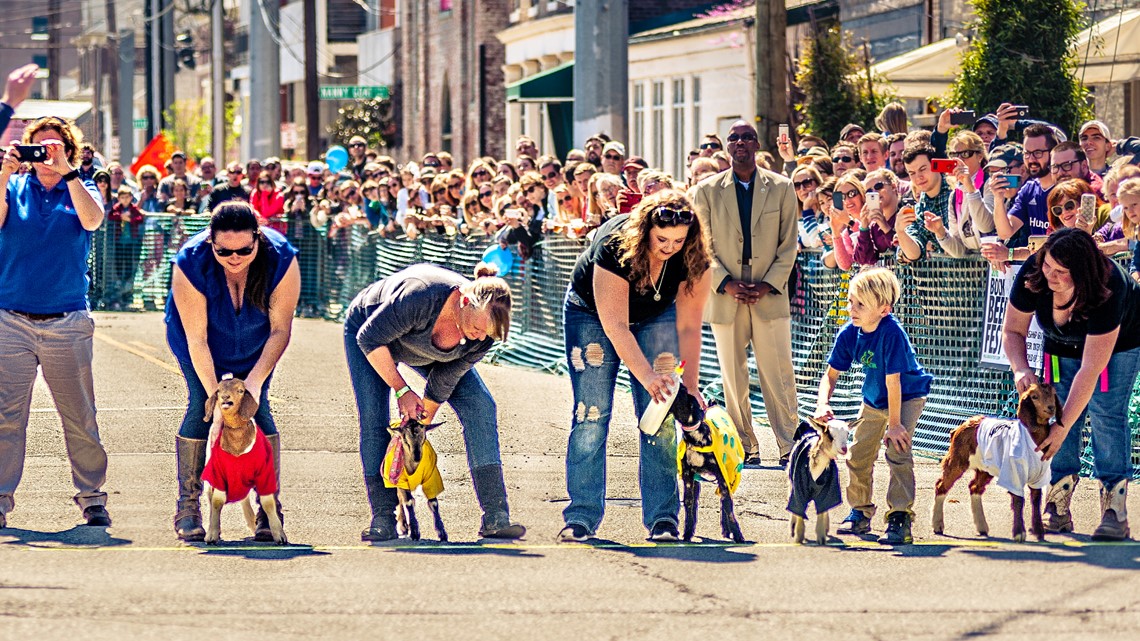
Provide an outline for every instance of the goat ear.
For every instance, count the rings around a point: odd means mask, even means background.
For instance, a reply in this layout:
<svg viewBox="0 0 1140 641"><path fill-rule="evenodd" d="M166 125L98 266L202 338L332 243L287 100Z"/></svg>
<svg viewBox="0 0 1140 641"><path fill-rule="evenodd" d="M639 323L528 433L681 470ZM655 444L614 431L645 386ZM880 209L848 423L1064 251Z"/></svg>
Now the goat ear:
<svg viewBox="0 0 1140 641"><path fill-rule="evenodd" d="M809 422L813 428L822 433L827 431L827 425L826 421L823 421L816 417L812 416L807 418Z"/></svg>
<svg viewBox="0 0 1140 641"><path fill-rule="evenodd" d="M247 391L244 395L239 410L239 415L242 419L247 421L253 418L256 414L259 406L258 402L254 400L253 396Z"/></svg>
<svg viewBox="0 0 1140 641"><path fill-rule="evenodd" d="M208 423L214 420L214 414L218 396L217 390L207 399L205 405L205 413L203 421Z"/></svg>
<svg viewBox="0 0 1140 641"><path fill-rule="evenodd" d="M1039 418L1037 414L1037 408L1030 398L1031 390L1027 390L1019 395L1019 399L1017 415L1018 419L1027 427L1032 427L1038 425Z"/></svg>

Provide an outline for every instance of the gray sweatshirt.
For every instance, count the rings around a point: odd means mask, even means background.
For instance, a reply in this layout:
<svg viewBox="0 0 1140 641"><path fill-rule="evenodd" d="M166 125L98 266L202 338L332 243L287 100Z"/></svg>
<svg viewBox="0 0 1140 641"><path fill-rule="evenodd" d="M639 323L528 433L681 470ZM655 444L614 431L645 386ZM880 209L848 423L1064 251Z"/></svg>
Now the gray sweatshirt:
<svg viewBox="0 0 1140 641"><path fill-rule="evenodd" d="M359 347L366 355L382 346L387 346L396 362L427 369L427 383L424 396L437 403L446 403L459 380L491 349L494 340L489 337L481 341L469 340L449 350L439 350L432 342L433 327L451 293L470 282L459 274L437 266L421 264L409 267L370 285L358 294L348 309L346 327L357 328L356 336Z"/></svg>

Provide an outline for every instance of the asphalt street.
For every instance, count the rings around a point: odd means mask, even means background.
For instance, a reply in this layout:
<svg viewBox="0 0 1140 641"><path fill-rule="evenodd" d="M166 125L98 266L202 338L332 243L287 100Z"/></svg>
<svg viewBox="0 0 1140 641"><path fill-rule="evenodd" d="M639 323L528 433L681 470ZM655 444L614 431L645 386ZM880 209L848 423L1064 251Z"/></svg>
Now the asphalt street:
<svg viewBox="0 0 1140 641"><path fill-rule="evenodd" d="M1012 543L1008 495L993 490L984 497L993 537L981 540L973 530L965 481L958 484L946 505L947 536L934 536L929 524L937 462L919 460L916 545L891 548L857 537L833 535L845 508L832 512L832 539L826 547L790 544L785 473L775 467L745 471L736 510L748 544L728 545L720 540L716 496L706 489L698 527L699 545L648 544L637 498L637 439L629 394L619 393L610 437L606 518L593 545L557 545L554 540L567 499L563 463L571 414L569 379L518 369L489 366L479 368L498 403L502 450L513 517L530 529L518 544L494 545L477 542L478 513L456 420L444 410L445 425L432 433L446 485L440 507L453 542L435 542L428 517L423 542L368 547L358 540L369 514L358 459L358 429L338 324L298 319L294 339L276 373L270 398L283 435L282 494L289 548L253 544L236 505L223 513L222 546L180 545L172 531L175 491L174 437L185 406L185 386L165 345L161 314L97 314L94 369L101 433L110 457L108 508L115 522L108 530L81 527L58 418L42 380L35 387L25 472L6 530L0 530L0 639L134 639L203 637L213 639L653 639L766 638L879 639L1136 639L1140 617L1140 544L1091 544L1087 536L1098 522L1097 488L1085 479L1073 500L1078 535L1050 535L1047 543ZM876 498L882 502L886 479L883 462L876 477ZM762 457L775 461L773 439L766 437ZM1140 516L1140 500L1134 491L1129 512Z"/></svg>

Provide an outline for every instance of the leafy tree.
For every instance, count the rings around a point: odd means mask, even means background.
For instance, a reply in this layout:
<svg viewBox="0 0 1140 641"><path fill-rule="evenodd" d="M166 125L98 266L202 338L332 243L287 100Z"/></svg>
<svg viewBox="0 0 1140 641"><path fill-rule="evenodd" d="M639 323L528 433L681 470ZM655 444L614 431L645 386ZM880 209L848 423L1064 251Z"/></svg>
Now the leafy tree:
<svg viewBox="0 0 1140 641"><path fill-rule="evenodd" d="M976 110L980 114L994 111L1003 102L1030 105L1032 118L1046 120L1074 133L1079 123L1091 117L1092 110L1087 101L1087 92L1076 76L1077 58L1074 46L1077 34L1082 30L1084 4L1070 0L1034 0L1030 2L1010 2L1006 0L971 0L976 16L971 26L975 29L976 37L962 58L961 71L947 95L947 104Z"/></svg>
<svg viewBox="0 0 1140 641"><path fill-rule="evenodd" d="M207 100L202 98L176 100L164 113L164 120L171 126L162 131L176 148L184 151L193 158L198 159L212 154L212 130ZM226 149L231 149L237 140L233 125L236 112L236 101L230 101L225 106ZM224 159L217 160L224 163Z"/></svg>
<svg viewBox="0 0 1140 641"><path fill-rule="evenodd" d="M884 105L892 99L893 93L881 78L875 78L873 84L869 85L862 58L852 45L850 35L835 24L815 23L811 33L802 44L803 54L799 60L795 81L803 100L794 108L803 122L798 129L801 134L813 134L829 141L837 141L842 128L849 123L858 123L870 132L875 117ZM872 91L874 85L881 85Z"/></svg>
<svg viewBox="0 0 1140 641"><path fill-rule="evenodd" d="M390 99L353 100L339 109L337 120L329 126L328 130L335 144L346 145L351 137L357 135L364 137L372 148L396 145L396 129L393 117L392 103Z"/></svg>

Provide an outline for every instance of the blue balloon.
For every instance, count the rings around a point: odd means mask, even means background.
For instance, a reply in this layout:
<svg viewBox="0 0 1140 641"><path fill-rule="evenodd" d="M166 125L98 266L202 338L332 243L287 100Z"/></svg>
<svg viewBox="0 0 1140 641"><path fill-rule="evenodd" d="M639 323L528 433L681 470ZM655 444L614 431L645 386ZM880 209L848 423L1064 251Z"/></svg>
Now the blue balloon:
<svg viewBox="0 0 1140 641"><path fill-rule="evenodd" d="M334 173L338 172L346 167L349 159L349 155L346 149L339 145L334 145L329 148L325 155L325 160L329 170Z"/></svg>
<svg viewBox="0 0 1140 641"><path fill-rule="evenodd" d="M504 276L508 274L512 271L514 262L514 254L508 249L503 249L497 244L492 244L483 253L482 260L487 263L494 266L498 269L499 276Z"/></svg>

